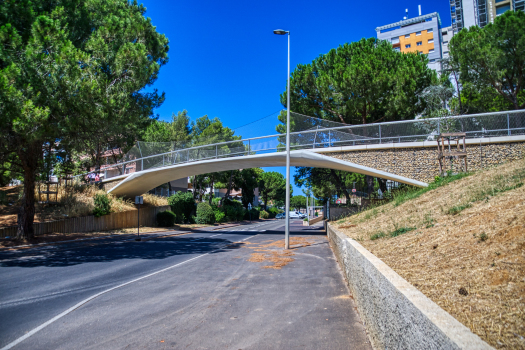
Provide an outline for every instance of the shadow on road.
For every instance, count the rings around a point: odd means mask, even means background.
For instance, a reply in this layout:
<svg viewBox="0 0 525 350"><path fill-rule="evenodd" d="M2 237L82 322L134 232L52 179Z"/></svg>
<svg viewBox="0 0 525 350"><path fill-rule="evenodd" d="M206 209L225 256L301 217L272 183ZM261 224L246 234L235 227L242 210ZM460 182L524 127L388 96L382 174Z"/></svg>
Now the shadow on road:
<svg viewBox="0 0 525 350"><path fill-rule="evenodd" d="M231 251L242 247L243 243L231 241L226 239L210 238L197 239L193 237L167 237L147 241L137 242L133 241L117 242L90 243L65 245L34 248L30 251L24 250L0 252L0 267L37 267L41 266L54 267L62 267L93 262L106 262L124 259L163 259L177 255L216 253Z"/></svg>

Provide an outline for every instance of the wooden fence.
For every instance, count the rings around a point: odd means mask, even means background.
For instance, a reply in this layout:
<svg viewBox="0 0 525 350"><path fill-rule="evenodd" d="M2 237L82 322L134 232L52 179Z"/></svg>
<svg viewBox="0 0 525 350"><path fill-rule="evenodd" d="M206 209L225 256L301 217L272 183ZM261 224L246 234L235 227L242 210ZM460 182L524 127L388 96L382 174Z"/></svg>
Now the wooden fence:
<svg viewBox="0 0 525 350"><path fill-rule="evenodd" d="M66 219L40 223L34 223L34 229L35 235L41 235L51 233L61 233L63 234L93 232L127 228L137 227L137 210L110 214L99 217L91 216L70 218ZM140 209L140 226L156 226L156 214L170 209L170 206L160 206L158 207L146 207ZM12 237L16 236L17 226L9 226L11 227L0 228L0 237Z"/></svg>

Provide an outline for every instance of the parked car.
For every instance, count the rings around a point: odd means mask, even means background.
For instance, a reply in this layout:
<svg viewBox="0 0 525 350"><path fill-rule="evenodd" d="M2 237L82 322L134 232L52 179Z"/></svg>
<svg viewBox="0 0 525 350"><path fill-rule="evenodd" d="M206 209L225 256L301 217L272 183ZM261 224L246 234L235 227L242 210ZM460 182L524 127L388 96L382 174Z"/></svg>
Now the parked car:
<svg viewBox="0 0 525 350"><path fill-rule="evenodd" d="M280 213L276 215L275 218L278 219L284 219L285 217L286 216L282 213Z"/></svg>
<svg viewBox="0 0 525 350"><path fill-rule="evenodd" d="M289 214L289 218L291 219L295 219L294 218L296 219L301 217L300 216L299 213L295 212L290 212Z"/></svg>

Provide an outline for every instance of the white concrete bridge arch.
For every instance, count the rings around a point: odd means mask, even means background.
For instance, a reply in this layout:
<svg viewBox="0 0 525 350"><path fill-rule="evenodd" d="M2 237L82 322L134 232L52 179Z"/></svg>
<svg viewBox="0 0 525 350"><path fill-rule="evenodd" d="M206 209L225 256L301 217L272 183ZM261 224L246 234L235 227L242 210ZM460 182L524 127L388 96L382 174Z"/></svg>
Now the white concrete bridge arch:
<svg viewBox="0 0 525 350"><path fill-rule="evenodd" d="M278 152L266 154L258 154L245 156L202 160L146 170L119 177L125 179L108 191L118 196L134 197L142 194L154 188L170 181L185 177L207 173L258 167L280 167L286 165L286 152ZM299 150L290 152L290 160L291 166L297 166L327 168L369 175L420 187L427 187L427 183L375 169L352 163L306 150Z"/></svg>

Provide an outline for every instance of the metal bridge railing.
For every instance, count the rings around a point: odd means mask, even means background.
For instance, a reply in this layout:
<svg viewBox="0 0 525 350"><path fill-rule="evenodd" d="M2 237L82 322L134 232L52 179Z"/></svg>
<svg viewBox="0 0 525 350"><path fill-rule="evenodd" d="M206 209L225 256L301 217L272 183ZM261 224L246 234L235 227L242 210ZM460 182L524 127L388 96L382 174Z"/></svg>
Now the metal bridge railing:
<svg viewBox="0 0 525 350"><path fill-rule="evenodd" d="M291 150L318 148L423 141L435 141L440 133L449 132L465 132L468 138L525 135L525 110L510 111L438 118L409 120L362 125L358 125L311 129L291 133ZM129 173L196 161L283 151L285 150L285 135L281 134L264 136L192 147L184 149L170 151L103 166L99 173L104 173L104 180Z"/></svg>

